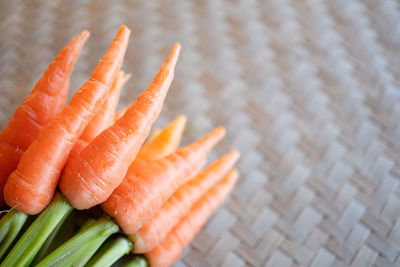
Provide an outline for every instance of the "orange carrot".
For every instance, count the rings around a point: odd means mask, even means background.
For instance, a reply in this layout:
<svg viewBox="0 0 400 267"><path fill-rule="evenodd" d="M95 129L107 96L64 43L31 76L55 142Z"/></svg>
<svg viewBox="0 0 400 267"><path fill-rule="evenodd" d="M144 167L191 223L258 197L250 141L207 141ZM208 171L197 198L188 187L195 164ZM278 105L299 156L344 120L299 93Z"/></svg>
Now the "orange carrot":
<svg viewBox="0 0 400 267"><path fill-rule="evenodd" d="M64 195L73 206L78 209L86 209L92 207L105 201L122 181L130 165L135 158L140 148L147 136L153 123L160 112L167 92L174 76L174 69L179 56L180 44L175 44L169 57L156 76L151 84L128 109L125 114L110 127L97 136L91 143L82 150L78 157L73 157L68 160L62 177L60 183L60 187Z"/></svg>
<svg viewBox="0 0 400 267"><path fill-rule="evenodd" d="M157 160L162 158L176 151L179 146L183 132L186 121L186 117L180 116L174 120L163 129L156 129L152 134L151 139L146 142L141 148L132 164L131 163L132 168L143 168L147 166L149 162ZM199 171L204 164L200 164L194 171Z"/></svg>
<svg viewBox="0 0 400 267"><path fill-rule="evenodd" d="M134 253L144 253L148 252L158 245L179 221L184 216L188 213L193 204L197 201L229 172L239 157L239 153L236 151L231 151L212 164L193 179L179 188L163 205L159 211L141 228L135 233L129 236L134 245L133 250Z"/></svg>
<svg viewBox="0 0 400 267"><path fill-rule="evenodd" d="M60 114L42 129L37 138L22 156L17 168L9 177L5 187L4 194L5 199L8 205L28 214L36 214L46 207L52 198L54 194L60 175L69 154L72 148L87 125L97 111L102 105L111 85L118 73L122 64L128 41L130 30L125 26L121 26L111 46L96 68L91 77L75 94L68 105L62 110Z"/></svg>
<svg viewBox="0 0 400 267"><path fill-rule="evenodd" d="M30 93L16 110L12 118L6 127L0 134L0 206L4 205L3 190L7 179L16 168L22 155L38 135L41 129L60 112L65 105L68 96L69 82L69 78L83 46L89 35L89 31L84 31L71 40L69 44L62 49L36 84Z"/></svg>
<svg viewBox="0 0 400 267"><path fill-rule="evenodd" d="M162 159L148 163L143 166L132 165L129 169L127 175L121 184L102 205L103 208L109 215L114 217L125 233L132 234L145 224L161 207L164 202L175 192L178 187L185 183L195 175L194 171L197 171L211 149L225 134L224 128L219 127L203 138L177 151Z"/></svg>
<svg viewBox="0 0 400 267"><path fill-rule="evenodd" d="M108 127L114 123L115 111L123 85L125 84L130 77L130 75L120 71L118 75L114 81L111 87L109 95L103 104L89 124L87 126L77 142L71 151L69 157L76 157L88 144L91 141L101 132Z"/></svg>
<svg viewBox="0 0 400 267"><path fill-rule="evenodd" d="M129 74L125 74L122 70L113 82L109 95L105 101L103 105L98 111L92 120L87 126L82 134L80 138L88 142L90 142L105 129L109 127L114 124L115 112L119 99L122 88L126 82L127 82L131 75Z"/></svg>
<svg viewBox="0 0 400 267"><path fill-rule="evenodd" d="M150 135L146 141L145 144L152 142L161 132L161 129L159 128L155 128Z"/></svg>
<svg viewBox="0 0 400 267"><path fill-rule="evenodd" d="M179 116L169 124L154 137L150 140L144 144L137 155L136 160L140 159L150 161L157 160L166 156L175 151L178 147L180 143L184 128L187 120L184 115Z"/></svg>
<svg viewBox="0 0 400 267"><path fill-rule="evenodd" d="M212 189L197 202L194 205L184 218L175 226L160 245L145 255L151 267L164 267L172 265L179 257L184 247L191 242L194 237L201 229L208 219L212 214L224 200L232 190L239 176L237 170L231 170L228 174L221 182Z"/></svg>
<svg viewBox="0 0 400 267"><path fill-rule="evenodd" d="M124 108L120 110L117 111L115 115L115 121L122 117L125 113L127 111L128 107Z"/></svg>

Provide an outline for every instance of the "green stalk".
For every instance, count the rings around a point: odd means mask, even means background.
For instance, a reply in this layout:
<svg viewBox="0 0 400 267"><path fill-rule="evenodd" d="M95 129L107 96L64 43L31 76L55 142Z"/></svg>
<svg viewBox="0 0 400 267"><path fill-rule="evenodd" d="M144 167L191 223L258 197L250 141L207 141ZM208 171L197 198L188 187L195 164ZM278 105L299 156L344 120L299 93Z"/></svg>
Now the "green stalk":
<svg viewBox="0 0 400 267"><path fill-rule="evenodd" d="M92 218L90 218L86 220L80 228L78 232L79 233L80 233L86 230L96 222L96 220Z"/></svg>
<svg viewBox="0 0 400 267"><path fill-rule="evenodd" d="M26 221L28 217L28 215L19 211L15 210L10 210L0 221L0 260L4 256L8 249L15 239Z"/></svg>
<svg viewBox="0 0 400 267"><path fill-rule="evenodd" d="M114 238L108 240L96 253L90 260L87 265L89 266L96 267L110 266L123 256L127 254L131 251L132 247L132 242L126 238L122 237Z"/></svg>
<svg viewBox="0 0 400 267"><path fill-rule="evenodd" d="M62 195L58 193L50 204L35 220L19 240L0 266L2 267L15 266L26 266L30 264L45 241L62 219L68 215L72 211L72 207L65 199Z"/></svg>
<svg viewBox="0 0 400 267"><path fill-rule="evenodd" d="M119 227L115 222L108 218L103 218L96 221L95 223L84 226L85 229L80 231L65 243L54 251L38 264L37 267L50 266L83 266L107 238L111 235L119 231Z"/></svg>
<svg viewBox="0 0 400 267"><path fill-rule="evenodd" d="M81 267L86 266L86 264L99 248L109 237L109 236L114 233L110 233L109 235L102 235L92 240L85 246L81 250L81 251L77 257L77 259L73 264L73 266L77 266Z"/></svg>
<svg viewBox="0 0 400 267"><path fill-rule="evenodd" d="M41 247L36 256L32 262L32 265L35 265L43 259L51 244L53 243L54 239L59 232L66 219L69 216L64 216L48 237Z"/></svg>
<svg viewBox="0 0 400 267"><path fill-rule="evenodd" d="M134 258L125 263L122 267L148 267L149 265L147 261L144 257L145 256L140 255L136 255Z"/></svg>

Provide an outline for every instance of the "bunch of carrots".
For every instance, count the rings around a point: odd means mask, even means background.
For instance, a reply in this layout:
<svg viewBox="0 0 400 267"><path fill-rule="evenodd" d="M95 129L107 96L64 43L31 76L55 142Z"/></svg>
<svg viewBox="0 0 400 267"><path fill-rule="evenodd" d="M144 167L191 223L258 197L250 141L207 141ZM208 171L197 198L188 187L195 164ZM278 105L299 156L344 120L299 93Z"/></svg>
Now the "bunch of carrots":
<svg viewBox="0 0 400 267"><path fill-rule="evenodd" d="M240 155L235 149L204 168L207 155L225 134L224 127L218 127L200 139L185 147L179 148L186 121L185 116L179 116L163 129L154 131L148 138L152 125L161 111L164 100L174 76L174 69L179 56L180 44L175 44L169 56L148 88L127 108L117 112L116 108L122 88L129 78L121 69L131 30L125 26L121 26L114 40L87 82L75 93L70 102L66 104L71 73L89 33L84 31L72 40L58 54L4 129L0 134L0 205L5 207L0 223L0 266L110 266L126 254L133 254L125 262L125 266L169 266L178 259L184 247L190 242L212 214L232 190L238 178L238 172L233 168ZM68 236L65 226L80 220L83 214L90 217L80 224L79 229ZM70 213L79 214L72 219Z"/></svg>

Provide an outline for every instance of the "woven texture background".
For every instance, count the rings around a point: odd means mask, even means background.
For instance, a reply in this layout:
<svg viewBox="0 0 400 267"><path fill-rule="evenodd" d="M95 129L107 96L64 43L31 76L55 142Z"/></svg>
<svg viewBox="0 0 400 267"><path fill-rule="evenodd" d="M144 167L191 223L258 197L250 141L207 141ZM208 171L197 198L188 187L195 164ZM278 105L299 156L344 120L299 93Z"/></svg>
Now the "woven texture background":
<svg viewBox="0 0 400 267"><path fill-rule="evenodd" d="M124 92L121 106L131 102L149 83L175 41L179 41L183 48L175 79L158 124L162 125L180 113L186 114L190 120L185 143L198 137L220 124L227 126L229 136L216 148L212 159L234 146L243 153L240 163L241 179L229 201L217 212L175 266L385 266L400 265L400 88L400 6L393 0L311 0L299 1L279 0L131 1L125 0L103 1L2 1L0 6L0 126L4 125L51 60L70 38L86 28L92 33L74 72L71 91L76 90L85 81L112 39L119 25L125 22L133 31L124 67L133 77Z"/></svg>

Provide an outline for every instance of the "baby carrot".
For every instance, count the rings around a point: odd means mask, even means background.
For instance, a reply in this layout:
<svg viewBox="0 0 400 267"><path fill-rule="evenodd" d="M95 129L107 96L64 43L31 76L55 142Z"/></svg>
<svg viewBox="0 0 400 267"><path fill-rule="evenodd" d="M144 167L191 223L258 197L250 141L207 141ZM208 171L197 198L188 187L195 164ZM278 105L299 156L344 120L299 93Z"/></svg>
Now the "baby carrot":
<svg viewBox="0 0 400 267"><path fill-rule="evenodd" d="M80 138L88 142L92 141L93 139L105 129L111 126L114 122L115 115L117 106L122 88L131 76L130 74L126 74L121 70L118 75L114 81L111 87L109 95L105 101L103 105L98 111L94 117L84 130Z"/></svg>
<svg viewBox="0 0 400 267"><path fill-rule="evenodd" d="M174 76L174 69L179 56L180 44L175 44L166 62L161 68L151 84L128 109L125 114L110 127L97 136L91 143L82 150L78 157L73 157L68 160L62 177L60 181L60 188L65 196L76 209L86 209L92 207L105 201L122 181L130 165L136 157L139 150L150 130L151 126L160 112L167 92Z"/></svg>
<svg viewBox="0 0 400 267"><path fill-rule="evenodd" d="M117 111L115 115L115 121L122 117L125 113L128 108L127 106L126 108L124 108L120 110Z"/></svg>
<svg viewBox="0 0 400 267"><path fill-rule="evenodd" d="M198 169L211 149L225 134L224 128L218 127L203 138L173 153L166 157L148 164L142 167L133 165L129 168L128 173L121 185L117 187L108 199L102 204L102 208L111 216L113 216L125 233L130 234L134 233L141 227L160 209L162 205L176 190L179 187L193 177L193 171Z"/></svg>
<svg viewBox="0 0 400 267"><path fill-rule="evenodd" d="M173 121L169 124L163 129L157 129L153 132L151 137L142 147L138 153L136 158L131 165L133 169L134 168L143 168L147 166L149 162L157 160L162 158L176 151L180 143L186 121L186 117L180 116ZM204 165L202 164L193 170L197 172Z"/></svg>
<svg viewBox="0 0 400 267"><path fill-rule="evenodd" d="M157 160L166 156L175 151L179 146L187 119L184 115L179 116L169 124L162 130L153 138L144 144L137 155L136 160L138 159L150 161Z"/></svg>
<svg viewBox="0 0 400 267"><path fill-rule="evenodd" d="M165 202L161 208L146 224L130 237L134 244L133 253L144 253L148 252L160 243L171 230L190 209L192 205L196 202L228 173L238 159L240 154L236 151L232 151L216 161L194 178L182 186Z"/></svg>
<svg viewBox="0 0 400 267"><path fill-rule="evenodd" d="M191 242L194 237L201 229L208 219L212 214L224 200L232 190L239 176L237 170L231 170L228 174L221 182L212 189L197 202L194 205L189 212L172 230L158 247L145 254L146 259L152 267L164 267L172 265L179 257L184 247Z"/></svg>
<svg viewBox="0 0 400 267"><path fill-rule="evenodd" d="M38 135L41 129L60 112L65 105L67 99L69 86L69 78L83 46L89 35L89 31L84 31L71 40L69 44L62 49L49 66L32 90L32 91L23 101L21 105L16 110L12 118L6 127L0 134L0 206L4 205L3 190L7 179L16 168L22 155Z"/></svg>
<svg viewBox="0 0 400 267"><path fill-rule="evenodd" d="M69 157L76 157L88 144L91 141L101 132L108 127L114 123L115 111L117 105L119 100L120 93L124 84L125 84L130 77L130 74L126 74L121 70L111 86L109 95L102 106L91 121L87 126L71 151Z"/></svg>
<svg viewBox="0 0 400 267"><path fill-rule="evenodd" d="M130 30L125 26L121 26L111 46L94 71L91 77L73 97L68 105L62 110L60 114L42 129L37 138L22 156L17 168L9 177L5 187L4 194L5 199L8 205L28 214L36 214L45 208L52 198L54 194L59 178L62 169L72 148L87 125L93 117L95 113L102 105L111 85L118 73L122 64L130 34Z"/></svg>
<svg viewBox="0 0 400 267"><path fill-rule="evenodd" d="M161 132L161 129L159 128L155 128L152 132L148 138L148 139L145 144L148 143L152 142Z"/></svg>

